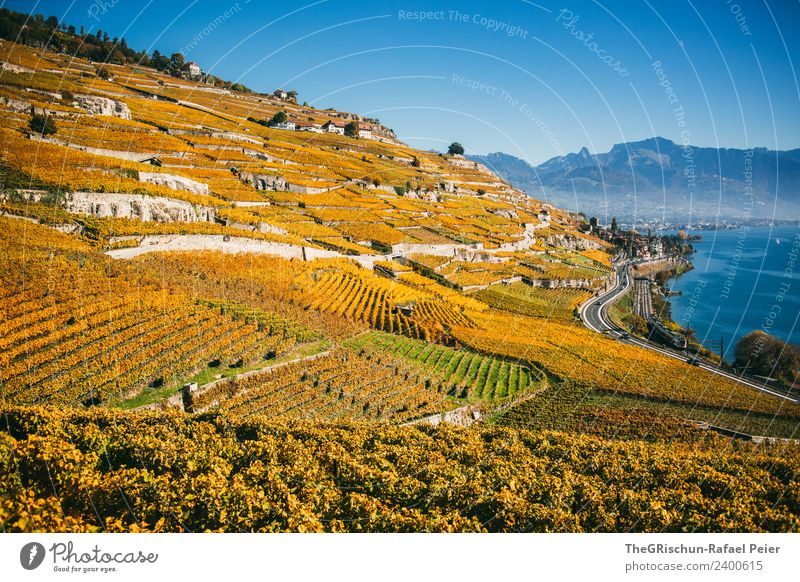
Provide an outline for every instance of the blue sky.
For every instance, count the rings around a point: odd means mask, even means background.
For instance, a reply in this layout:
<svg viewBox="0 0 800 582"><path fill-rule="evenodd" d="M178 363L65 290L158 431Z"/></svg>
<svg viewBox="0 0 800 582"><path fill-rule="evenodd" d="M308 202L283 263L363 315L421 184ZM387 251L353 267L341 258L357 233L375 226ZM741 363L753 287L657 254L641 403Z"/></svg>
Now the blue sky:
<svg viewBox="0 0 800 582"><path fill-rule="evenodd" d="M794 0L760 2L743 0L557 2L516 0L491 1L348 1L344 0L220 1L146 0L0 1L1 6L20 11L53 14L70 24L125 37L132 48L158 49L165 54L180 51L220 77L241 82L260 92L280 87L297 90L301 101L377 117L412 145L426 149L443 149L452 141L461 141L470 153L504 151L536 163L586 147L591 151L606 151L615 143L658 136L702 146L800 148L800 91L795 66L800 66L800 3Z"/></svg>

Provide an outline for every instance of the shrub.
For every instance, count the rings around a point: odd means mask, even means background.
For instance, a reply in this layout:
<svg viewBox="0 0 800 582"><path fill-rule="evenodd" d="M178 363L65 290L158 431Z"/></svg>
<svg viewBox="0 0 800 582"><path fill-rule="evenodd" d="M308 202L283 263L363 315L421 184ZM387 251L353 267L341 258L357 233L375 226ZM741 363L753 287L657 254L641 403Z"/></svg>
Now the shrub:
<svg viewBox="0 0 800 582"><path fill-rule="evenodd" d="M57 130L55 122L53 118L47 115L38 114L34 114L29 122L29 126L32 131L43 136L54 134Z"/></svg>

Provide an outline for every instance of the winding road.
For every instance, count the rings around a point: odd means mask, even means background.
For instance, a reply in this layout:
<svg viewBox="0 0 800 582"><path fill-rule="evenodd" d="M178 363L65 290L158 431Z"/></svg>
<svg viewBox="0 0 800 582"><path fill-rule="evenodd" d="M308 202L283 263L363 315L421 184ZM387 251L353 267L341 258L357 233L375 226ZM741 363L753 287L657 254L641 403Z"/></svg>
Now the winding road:
<svg viewBox="0 0 800 582"><path fill-rule="evenodd" d="M596 332L605 334L609 337L622 342L658 352L666 356L686 362L688 354L674 350L631 336L612 322L608 314L608 310L611 304L630 290L633 285L633 279L628 268L635 262L630 260L614 264L615 278L615 287L599 296L592 297L581 305L579 309L579 315L585 326ZM707 371L735 382L772 395L794 403L800 403L799 399L753 381L749 379L721 369L717 365L698 358L695 365Z"/></svg>

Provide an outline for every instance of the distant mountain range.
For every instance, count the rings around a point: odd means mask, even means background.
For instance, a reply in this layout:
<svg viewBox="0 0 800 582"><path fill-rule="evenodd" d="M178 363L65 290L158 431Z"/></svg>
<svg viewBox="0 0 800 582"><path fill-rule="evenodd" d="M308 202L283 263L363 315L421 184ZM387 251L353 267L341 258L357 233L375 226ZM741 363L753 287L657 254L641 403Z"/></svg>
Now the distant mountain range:
<svg viewBox="0 0 800 582"><path fill-rule="evenodd" d="M800 219L800 149L781 151L757 148L751 150L684 147L664 138L657 137L639 141L616 144L606 153L592 154L584 147L579 152L553 158L535 167L521 159L501 152L469 158L485 164L499 175L532 196L559 206L604 219L613 216L629 220L635 217L642 220L665 218L669 220L693 218L769 218ZM752 198L747 194L748 183L752 189Z"/></svg>

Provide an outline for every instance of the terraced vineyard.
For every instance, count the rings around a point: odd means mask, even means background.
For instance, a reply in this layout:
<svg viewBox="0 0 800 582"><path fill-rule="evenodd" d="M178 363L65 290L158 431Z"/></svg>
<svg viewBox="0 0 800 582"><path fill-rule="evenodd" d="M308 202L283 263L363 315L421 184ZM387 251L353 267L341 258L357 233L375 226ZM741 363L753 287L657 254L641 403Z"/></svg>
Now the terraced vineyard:
<svg viewBox="0 0 800 582"><path fill-rule="evenodd" d="M550 387L538 398L524 401L504 413L498 420L498 424L516 428L565 431L592 434L606 438L640 440L690 440L702 438L706 433L700 430L683 416L666 413L656 415L648 414L635 406L618 407L604 406L597 402L591 402L592 390L568 380Z"/></svg>
<svg viewBox="0 0 800 582"><path fill-rule="evenodd" d="M446 397L443 383L435 383L397 360L381 354L370 354L362 358L345 350L308 361L294 362L232 380L222 381L193 398L193 409L198 411L214 408L233 418L244 418L257 415L269 418L298 418L330 421L342 419L359 420L390 420L397 423L455 407Z"/></svg>
<svg viewBox="0 0 800 582"><path fill-rule="evenodd" d="M578 306L592 295L585 290L564 288L550 289L529 286L522 283L513 283L509 285L495 285L486 289L476 292L474 296L495 308L522 315L565 321L572 321L575 317L574 311Z"/></svg>
<svg viewBox="0 0 800 582"><path fill-rule="evenodd" d="M546 370L553 376L599 390L691 405L709 406L724 410L735 410L745 413L759 413L800 418L800 406L786 400L752 389L673 358L664 357L657 353L611 340L599 334L594 334L576 323L566 324L555 322L542 323L541 319L518 316L497 311L477 318L478 329L453 327L450 332L456 340L477 351L527 363Z"/></svg>
<svg viewBox="0 0 800 582"><path fill-rule="evenodd" d="M319 334L298 323L280 315L262 310L236 301L208 300L200 302L219 309L222 314L229 315L235 319L243 319L248 323L255 323L259 331L265 331L273 335L280 335L285 338L291 337L300 342L312 341L319 338Z"/></svg>
<svg viewBox="0 0 800 582"><path fill-rule="evenodd" d="M375 249L403 243L480 244L493 249L504 243L522 240L522 222L536 223L541 204L514 190L483 166L415 150L399 142L389 128L373 127L379 139L358 139L327 133L294 132L270 128L259 122L281 111L320 124L347 114L291 103L271 96L212 89L144 67L107 64L108 78L100 79L92 63L0 40L0 59L21 71L3 70L0 76L2 121L0 163L19 173L21 187L108 194L131 194L167 198L218 211L231 224L221 233L333 250L345 255L378 253ZM153 234L159 230L144 220L131 224L118 220L126 215L110 206L97 228L103 245L113 236ZM221 232L222 226L210 220L200 225L182 218L158 216L164 234L190 233L204 235ZM53 136L31 136L27 126L31 106L50 112L57 118L58 131ZM106 100L115 114L99 115L85 103ZM24 215L27 205L6 203L6 211ZM61 76L35 66L44 62L54 69L64 67ZM84 207L70 211L84 214L98 211Z"/></svg>
<svg viewBox="0 0 800 582"><path fill-rule="evenodd" d="M497 422L505 426L541 430L553 430L585 433L614 439L690 441L707 436L709 431L703 428L703 423L751 435L769 435L774 437L796 439L799 432L797 416L783 413L772 414L741 409L734 407L697 405L597 389L571 381L551 385L538 398L527 400L503 413Z"/></svg>
<svg viewBox="0 0 800 582"><path fill-rule="evenodd" d="M74 247L70 236L49 233L46 228L0 217L0 242L4 249L5 267L0 284L0 366L5 400L16 403L37 403L94 404L132 394L150 384L165 384L213 361L223 365L238 365L288 351L298 340L305 341L315 336L304 327L277 315L255 310L245 317L241 308L197 301L185 294L158 288L154 280L140 279L132 270L111 270L85 247ZM44 248L28 243L27 230L34 230ZM15 280L14 274L25 270L33 279Z"/></svg>
<svg viewBox="0 0 800 582"><path fill-rule="evenodd" d="M418 296L410 290L376 277L363 278L356 273L338 272L328 272L295 295L295 300L311 309L334 314L366 323L373 327L391 332L402 333L415 337L427 337L428 332L409 317L400 312L396 308L397 303Z"/></svg>
<svg viewBox="0 0 800 582"><path fill-rule="evenodd" d="M167 274L169 282L177 289L192 289L202 300L222 304L233 302L240 305L235 309L247 317L253 317L256 312L267 312L283 319L300 323L315 335L331 338L345 338L363 331L367 326L353 319L346 319L333 313L309 309L310 305L299 301L291 302L291 298L300 290L299 282L309 279L313 281L314 272L321 273L332 269L330 261L316 261L309 263L301 263L267 255L242 255L234 259L221 253L205 251L185 253L164 253L157 255L143 255L134 262L144 272ZM353 269L355 265L344 263L344 268ZM223 297L227 299L210 299Z"/></svg>
<svg viewBox="0 0 800 582"><path fill-rule="evenodd" d="M321 272L317 269L307 274L301 288L292 293L293 300L309 309L333 314L367 324L377 329L427 340L447 341L443 331L453 325L469 327L475 325L460 307L422 288L407 285L380 277L363 270L339 263L338 269Z"/></svg>
<svg viewBox="0 0 800 582"><path fill-rule="evenodd" d="M543 374L535 369L499 358L490 357L473 352L384 333L372 333L362 335L348 343L354 347L366 353L390 354L417 365L426 372L435 376L448 385L448 393L459 398L474 400L501 401L514 398L537 389L543 381Z"/></svg>
<svg viewBox="0 0 800 582"><path fill-rule="evenodd" d="M4 407L0 441L7 454L0 456L0 520L8 531L292 532L522 532L565 531L572 532L795 531L798 524L796 497L800 460L796 448L760 447L745 442L733 447L722 438L687 444L609 440L591 436L498 427L401 427L384 423L340 422L330 426L316 422L285 422L254 417L241 422L213 414L191 416L175 413L130 414L118 411ZM78 485L54 489L54 483ZM121 484L126 484L124 500L120 495Z"/></svg>

